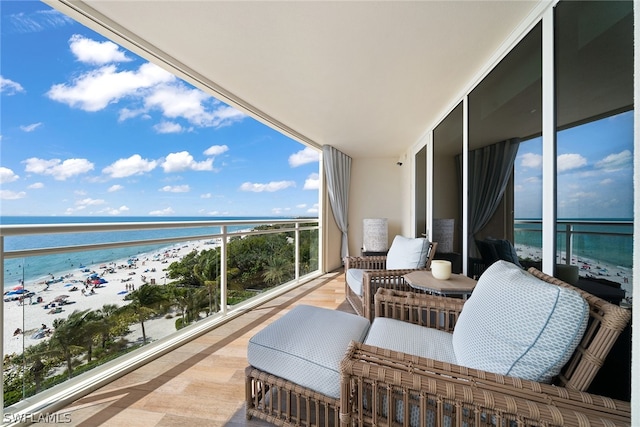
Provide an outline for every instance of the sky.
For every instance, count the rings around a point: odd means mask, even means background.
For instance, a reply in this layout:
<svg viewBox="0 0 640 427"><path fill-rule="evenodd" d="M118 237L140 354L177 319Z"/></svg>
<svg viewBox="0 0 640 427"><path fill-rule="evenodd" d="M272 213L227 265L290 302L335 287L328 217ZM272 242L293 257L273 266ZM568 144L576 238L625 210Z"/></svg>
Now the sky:
<svg viewBox="0 0 640 427"><path fill-rule="evenodd" d="M84 216L318 216L319 152L285 136L199 90L40 2L32 1L0 1L0 215Z"/></svg>
<svg viewBox="0 0 640 427"><path fill-rule="evenodd" d="M607 218L626 219L633 218L633 111L629 111L562 131L557 134L557 215L558 219L581 218ZM515 164L515 218L541 218L542 182L542 146L541 137L529 141L521 142Z"/></svg>

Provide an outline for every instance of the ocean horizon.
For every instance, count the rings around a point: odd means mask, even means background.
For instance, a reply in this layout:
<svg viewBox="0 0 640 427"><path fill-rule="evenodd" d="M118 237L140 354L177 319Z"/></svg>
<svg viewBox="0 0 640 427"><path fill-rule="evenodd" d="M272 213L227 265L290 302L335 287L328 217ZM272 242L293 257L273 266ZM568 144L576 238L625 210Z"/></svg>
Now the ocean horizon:
<svg viewBox="0 0 640 427"><path fill-rule="evenodd" d="M3 290L7 291L22 283L26 284L59 277L63 274L76 271L80 274L80 269L88 265L103 264L143 256L147 253L179 244L164 244L146 245L81 252L77 252L31 257L27 259L5 259ZM161 238L184 237L186 242L190 236L212 235L221 233L220 227L197 227L193 228L122 231L116 232L45 234L5 237L5 251L71 246L100 243L157 239ZM237 217L213 217L207 216L173 217L152 217L130 216L113 217L81 216L0 216L1 225L111 223L142 222L200 221L213 221L254 220L263 221L299 218L282 216L264 217L253 216ZM228 231L236 231L247 228L246 225L228 227Z"/></svg>

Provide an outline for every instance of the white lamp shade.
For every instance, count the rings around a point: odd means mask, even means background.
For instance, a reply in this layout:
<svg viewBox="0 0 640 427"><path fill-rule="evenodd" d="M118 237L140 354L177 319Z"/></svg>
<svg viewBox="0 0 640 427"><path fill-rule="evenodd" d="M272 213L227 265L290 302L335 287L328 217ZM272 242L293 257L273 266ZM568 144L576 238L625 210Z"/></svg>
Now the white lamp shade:
<svg viewBox="0 0 640 427"><path fill-rule="evenodd" d="M387 218L376 218L372 219L363 219L363 251L370 252L384 252L388 250L388 222Z"/></svg>

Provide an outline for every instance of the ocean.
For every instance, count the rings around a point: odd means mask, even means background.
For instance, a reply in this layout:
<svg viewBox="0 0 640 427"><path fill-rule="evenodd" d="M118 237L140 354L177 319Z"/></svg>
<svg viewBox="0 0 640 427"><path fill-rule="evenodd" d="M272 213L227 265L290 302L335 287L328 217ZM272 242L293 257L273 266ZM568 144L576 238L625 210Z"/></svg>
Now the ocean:
<svg viewBox="0 0 640 427"><path fill-rule="evenodd" d="M633 265L633 219L606 219L600 220L564 219L559 221L557 239L558 251L564 252L566 248L566 224L572 224L572 253L574 257L582 257L594 260L598 260L613 265L631 269ZM529 246L542 249L541 223L516 223L514 233L514 243ZM539 220L520 220L530 222Z"/></svg>
<svg viewBox="0 0 640 427"><path fill-rule="evenodd" d="M49 279L53 276L57 278L63 273L76 270L80 272L81 267L134 258L170 245L164 244L157 244L99 250L30 257L26 259L6 259L4 269L4 291L10 290L24 281L24 283ZM10 237L5 237L5 251L28 249L70 246L89 244L177 237L186 237L220 233L220 227L197 227L184 229L166 229L112 232L89 233L46 234ZM98 223L150 222L191 221L212 221L292 219L283 217L132 217L37 217L1 216L0 221L1 225L20 224L53 224ZM247 225L227 227L227 231L236 231L247 228Z"/></svg>

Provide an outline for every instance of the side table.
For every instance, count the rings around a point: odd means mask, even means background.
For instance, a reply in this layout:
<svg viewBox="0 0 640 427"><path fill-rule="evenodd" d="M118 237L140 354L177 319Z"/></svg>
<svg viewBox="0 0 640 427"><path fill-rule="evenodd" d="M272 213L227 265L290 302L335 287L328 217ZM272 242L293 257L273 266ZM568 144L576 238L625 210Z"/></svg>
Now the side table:
<svg viewBox="0 0 640 427"><path fill-rule="evenodd" d="M460 296L465 299L471 294L477 283L477 281L461 274L452 274L449 280L438 280L433 277L431 271L421 270L409 273L403 276L406 282L413 288L423 291L437 294L445 296L451 296L455 295Z"/></svg>

